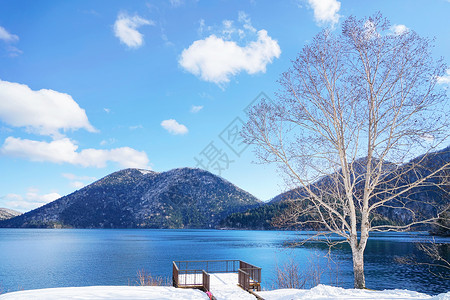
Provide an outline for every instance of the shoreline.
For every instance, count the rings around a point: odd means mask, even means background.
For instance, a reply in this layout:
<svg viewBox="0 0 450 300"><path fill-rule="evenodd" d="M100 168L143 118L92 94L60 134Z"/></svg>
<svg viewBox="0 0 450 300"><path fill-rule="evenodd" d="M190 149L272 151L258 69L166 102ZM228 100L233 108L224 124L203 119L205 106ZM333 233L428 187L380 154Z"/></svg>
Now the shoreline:
<svg viewBox="0 0 450 300"><path fill-rule="evenodd" d="M60 299L73 300L78 299L103 300L107 299L114 300L136 299L159 300L168 300L183 299L187 300L200 299L209 299L206 293L202 291L193 289L184 289L165 286L88 286L86 287L67 287L29 290L0 294L0 300L25 300L30 299L41 300L55 300ZM368 290L346 289L338 287L334 287L321 284L311 289L281 289L266 291L254 292L265 300L310 299L318 299L327 300L334 299L338 300L351 299L371 299L375 300L394 299L411 299L450 300L450 292L440 294L433 296L418 292L400 289L378 291L372 290ZM223 300L235 300L232 294L227 297Z"/></svg>

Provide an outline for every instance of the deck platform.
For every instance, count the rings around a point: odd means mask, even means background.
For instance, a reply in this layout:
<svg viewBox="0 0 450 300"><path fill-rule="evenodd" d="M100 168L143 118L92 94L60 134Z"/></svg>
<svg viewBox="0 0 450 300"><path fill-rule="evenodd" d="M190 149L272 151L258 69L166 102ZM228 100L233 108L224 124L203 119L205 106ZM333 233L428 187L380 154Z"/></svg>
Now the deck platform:
<svg viewBox="0 0 450 300"><path fill-rule="evenodd" d="M211 292L215 299L232 299L253 300L257 298L250 293L253 290L260 290L261 276L261 268L239 260L218 260L214 261L173 261L173 286L181 288L196 288Z"/></svg>
<svg viewBox="0 0 450 300"><path fill-rule="evenodd" d="M243 289L238 285L238 273L211 273L210 290L211 292L217 300L226 299L252 300L256 300L257 298Z"/></svg>

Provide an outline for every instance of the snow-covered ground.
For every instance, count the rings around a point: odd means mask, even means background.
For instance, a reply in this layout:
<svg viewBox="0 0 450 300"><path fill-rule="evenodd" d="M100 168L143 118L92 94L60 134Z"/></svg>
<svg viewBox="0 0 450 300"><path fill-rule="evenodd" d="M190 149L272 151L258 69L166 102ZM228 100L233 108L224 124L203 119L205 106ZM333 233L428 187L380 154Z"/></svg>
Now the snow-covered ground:
<svg viewBox="0 0 450 300"><path fill-rule="evenodd" d="M450 292L436 296L432 296L412 291L395 289L397 290L372 291L368 290L345 289L337 287L333 287L324 285L319 285L309 290L285 289L257 292L260 296L267 300L298 300L302 299L327 300L336 299L340 300L363 299L384 300L397 299L395 300L406 299L420 299L443 300L450 300Z"/></svg>
<svg viewBox="0 0 450 300"><path fill-rule="evenodd" d="M212 293L218 300L223 299L254 300L257 298L255 297L241 288L237 285L238 279L238 273L222 273L218 274L212 273L210 279L210 289Z"/></svg>
<svg viewBox="0 0 450 300"><path fill-rule="evenodd" d="M186 300L209 299L209 297L202 291L191 289L180 289L172 287L161 287L121 286L93 286L89 287L78 287L56 288L49 289L31 290L9 293L0 295L0 300L102 300L106 299L111 300L137 300L141 299L152 300L186 299Z"/></svg>
<svg viewBox="0 0 450 300"><path fill-rule="evenodd" d="M111 300L131 300L135 299L158 300L170 300L181 299L186 300L201 299L209 299L205 293L198 290L188 289L179 289L171 287L144 287L122 286L95 286L91 287L78 287L32 290L9 293L0 295L0 300L102 300L106 299ZM340 300L347 299L364 300L368 299L379 300L385 300L390 299L399 300L420 299L443 300L450 300L450 292L434 296L430 296L425 294L404 290L393 290L377 291L346 289L321 285L312 289L308 290L285 289L259 292L257 293L267 300L297 300L304 299L325 300L336 299ZM228 294L216 295L219 300L239 300L232 291Z"/></svg>

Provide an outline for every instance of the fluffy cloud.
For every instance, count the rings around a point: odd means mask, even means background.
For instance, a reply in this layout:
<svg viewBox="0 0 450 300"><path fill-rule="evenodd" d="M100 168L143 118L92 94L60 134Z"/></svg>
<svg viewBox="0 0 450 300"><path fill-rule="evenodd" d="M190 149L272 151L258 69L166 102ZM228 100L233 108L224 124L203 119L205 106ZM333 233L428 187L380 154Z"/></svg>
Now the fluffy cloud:
<svg viewBox="0 0 450 300"><path fill-rule="evenodd" d="M13 42L17 42L19 39L20 38L16 35L9 33L4 27L0 26L0 40L2 40L8 43Z"/></svg>
<svg viewBox="0 0 450 300"><path fill-rule="evenodd" d="M129 167L148 168L149 160L145 152L136 150L128 147L124 147L107 150L99 149L85 149L77 152L78 146L68 138L64 138L48 142L37 141L12 137L8 137L0 149L0 154L28 159L32 161L60 163L68 163L85 167L94 167L101 168L106 166L108 162L115 162L125 168Z"/></svg>
<svg viewBox="0 0 450 300"><path fill-rule="evenodd" d="M266 70L266 65L272 62L274 58L278 58L281 53L278 43L269 36L266 30L261 30L257 32L257 40L250 43L243 47L239 46L235 41L229 41L213 34L204 39L193 42L189 48L183 50L179 63L187 71L199 77L203 80L219 84L225 83L230 81L230 77L244 71L251 75L260 72L264 73Z"/></svg>
<svg viewBox="0 0 450 300"><path fill-rule="evenodd" d="M446 74L447 75L442 76L437 78L437 82L441 84L450 84L450 69L447 69Z"/></svg>
<svg viewBox="0 0 450 300"><path fill-rule="evenodd" d="M308 0L309 5L310 5L314 12L314 18L317 24L321 26L329 23L332 27L338 23L340 16L338 13L340 9L341 3L336 0Z"/></svg>
<svg viewBox="0 0 450 300"><path fill-rule="evenodd" d="M176 135L182 135L188 133L188 130L186 126L182 124L179 124L176 120L172 119L168 119L170 120L165 120L161 122L161 126L165 129L170 133Z"/></svg>
<svg viewBox="0 0 450 300"><path fill-rule="evenodd" d="M190 110L191 113L197 113L204 108L202 107L204 106L197 106L193 105Z"/></svg>
<svg viewBox="0 0 450 300"><path fill-rule="evenodd" d="M402 24L398 24L391 26L391 30L394 35L400 35L404 33L409 31L409 28Z"/></svg>
<svg viewBox="0 0 450 300"><path fill-rule="evenodd" d="M154 25L154 21L144 19L136 15L132 17L129 16L125 13L120 13L114 25L114 30L115 36L119 38L119 40L130 48L139 48L143 43L143 35L136 29L139 27L145 25Z"/></svg>
<svg viewBox="0 0 450 300"><path fill-rule="evenodd" d="M25 196L17 194L8 194L0 199L0 203L2 203L1 207L8 207L8 208L23 212L29 211L33 209L37 208L46 204L60 198L62 196L55 192L47 194L41 195L38 194L38 190L30 188Z"/></svg>
<svg viewBox="0 0 450 300"><path fill-rule="evenodd" d="M0 120L14 127L25 127L29 131L43 135L60 136L60 129L65 131L70 130L85 129L91 132L95 132L95 129L89 122L85 112L73 99L70 95L47 89L43 89L35 91L30 89L27 85L0 80Z"/></svg>

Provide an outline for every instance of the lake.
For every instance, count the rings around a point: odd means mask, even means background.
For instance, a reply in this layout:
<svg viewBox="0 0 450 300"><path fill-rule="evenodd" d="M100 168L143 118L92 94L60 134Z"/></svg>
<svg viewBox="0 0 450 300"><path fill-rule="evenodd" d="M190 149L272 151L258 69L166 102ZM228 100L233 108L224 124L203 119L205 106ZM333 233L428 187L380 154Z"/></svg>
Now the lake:
<svg viewBox="0 0 450 300"><path fill-rule="evenodd" d="M143 269L155 276L171 277L172 260L195 260L240 259L261 267L263 278L262 287L268 289L272 288L275 268L292 259L303 269L307 268L309 261L317 261L324 272L321 283L328 284L338 282L339 286L349 288L353 286L351 254L349 247L342 247L333 252L332 263L325 257L328 248L319 243L310 243L301 247L287 247L285 242L295 242L307 237L311 232L274 231L210 230L147 230L47 229L0 229L0 292L56 287L102 285L135 285L138 271ZM414 254L420 258L424 255L415 248L414 242L430 239L425 233L386 233L373 234L367 246L365 264L367 287L371 289L387 289L402 288L432 294L450 291L450 282L432 276L426 267L402 265L395 262L394 257ZM437 242L450 243L450 238L439 238ZM328 265L333 268L330 272Z"/></svg>

